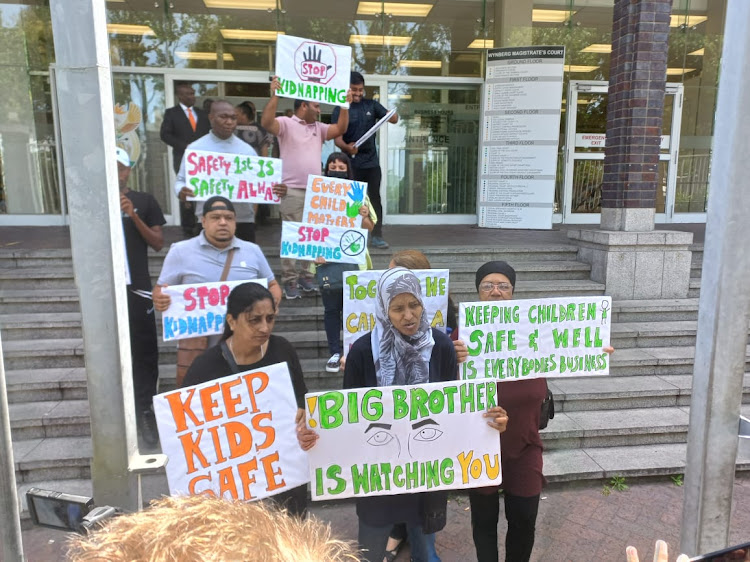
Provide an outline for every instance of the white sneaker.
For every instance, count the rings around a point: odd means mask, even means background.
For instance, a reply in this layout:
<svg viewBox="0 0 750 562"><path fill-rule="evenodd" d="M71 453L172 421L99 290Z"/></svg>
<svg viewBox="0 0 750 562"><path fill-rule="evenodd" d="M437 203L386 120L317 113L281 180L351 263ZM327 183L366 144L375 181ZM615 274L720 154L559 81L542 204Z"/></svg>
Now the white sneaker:
<svg viewBox="0 0 750 562"><path fill-rule="evenodd" d="M337 354L332 355L328 361L326 365L326 371L330 373L335 373L339 371L341 357L339 353L335 353Z"/></svg>

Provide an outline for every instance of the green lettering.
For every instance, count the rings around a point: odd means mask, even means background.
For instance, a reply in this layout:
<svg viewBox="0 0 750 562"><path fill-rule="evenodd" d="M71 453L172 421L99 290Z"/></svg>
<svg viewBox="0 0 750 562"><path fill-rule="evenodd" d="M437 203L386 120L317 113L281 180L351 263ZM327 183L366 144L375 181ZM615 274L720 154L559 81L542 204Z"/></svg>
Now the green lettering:
<svg viewBox="0 0 750 562"><path fill-rule="evenodd" d="M331 391L319 396L320 420L321 427L325 429L330 429L338 427L343 423L343 416L340 410L344 403L344 397L341 392Z"/></svg>

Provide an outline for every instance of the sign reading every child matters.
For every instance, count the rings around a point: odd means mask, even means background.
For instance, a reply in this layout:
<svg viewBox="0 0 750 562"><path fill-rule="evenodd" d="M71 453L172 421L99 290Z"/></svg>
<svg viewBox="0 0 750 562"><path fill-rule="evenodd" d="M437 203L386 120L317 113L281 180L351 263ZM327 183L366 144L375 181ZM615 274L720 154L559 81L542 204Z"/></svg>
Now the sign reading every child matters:
<svg viewBox="0 0 750 562"><path fill-rule="evenodd" d="M170 296L171 300L169 308L162 315L163 340L167 341L204 336L214 335L223 333L227 303L227 299L232 289L241 284L252 282L258 283L267 288L267 279L257 279L253 280L244 280L176 285L163 288L162 292Z"/></svg>
<svg viewBox="0 0 750 562"><path fill-rule="evenodd" d="M309 175L305 198L303 214L303 222L310 224L351 228L361 228L362 217L359 213L367 192L367 183L338 178Z"/></svg>
<svg viewBox="0 0 750 562"><path fill-rule="evenodd" d="M213 196L222 196L234 202L277 204L281 201L273 192L272 187L282 182L282 160L274 158L187 149L185 153L185 173L188 186L195 192L188 200L204 201Z"/></svg>
<svg viewBox="0 0 750 562"><path fill-rule="evenodd" d="M307 260L312 261L318 257L322 257L328 262L360 264L366 263L367 230L360 228L349 228L334 226L324 226L298 222L283 221L280 257L285 258Z"/></svg>
<svg viewBox="0 0 750 562"><path fill-rule="evenodd" d="M413 493L429 491L471 488L501 484L500 439L496 430L488 426L482 414L489 408L497 405L498 392L502 390L494 380L477 381L454 381L419 385L353 389L306 394L307 423L320 437L309 452L311 495L313 500Z"/></svg>
<svg viewBox="0 0 750 562"><path fill-rule="evenodd" d="M375 323L377 284L384 270L345 272L343 282L344 295L343 312L344 354L346 354L357 339L374 328ZM420 281L427 319L431 326L445 332L448 301L449 269L432 269L430 270L412 270Z"/></svg>
<svg viewBox="0 0 750 562"><path fill-rule="evenodd" d="M307 456L297 442L295 418L297 406L287 364L280 363L258 370L235 374L198 385L164 393L153 397L154 410L163 452L169 457L166 471L171 495L191 495L204 494L236 500L249 501L274 495L309 482Z"/></svg>
<svg viewBox="0 0 750 562"><path fill-rule="evenodd" d="M541 378L605 375L609 374L609 356L601 349L610 345L611 309L611 296L469 302L459 304L459 338L467 344L469 358L460 365L462 379L480 379L491 377L500 381Z"/></svg>
<svg viewBox="0 0 750 562"><path fill-rule="evenodd" d="M277 93L283 97L319 102L349 108L346 98L350 80L352 51L351 47L320 42L282 34L277 36L275 73L278 78L281 88Z"/></svg>

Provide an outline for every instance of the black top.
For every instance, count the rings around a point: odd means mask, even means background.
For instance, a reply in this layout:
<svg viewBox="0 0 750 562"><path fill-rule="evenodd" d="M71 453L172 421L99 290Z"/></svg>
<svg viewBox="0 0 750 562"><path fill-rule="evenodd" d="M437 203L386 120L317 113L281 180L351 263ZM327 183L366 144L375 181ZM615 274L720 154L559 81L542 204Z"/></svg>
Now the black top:
<svg viewBox="0 0 750 562"><path fill-rule="evenodd" d="M178 103L177 105L166 110L160 130L160 137L162 141L173 148L173 166L176 174L179 169L185 149L191 143L205 135L211 130L210 122L206 113L200 109L194 106L190 109L195 113L196 119L196 129L194 132L186 113Z"/></svg>
<svg viewBox="0 0 750 562"><path fill-rule="evenodd" d="M357 514L366 524L374 526L383 526L399 523L409 523L422 526L426 510L434 510L436 505L444 511L447 492L424 492L420 493L364 497L356 499ZM378 386L372 351L371 333L367 333L357 340L353 345L347 356L343 385L344 389ZM453 342L447 335L433 328L432 332L435 343L431 354L429 368L429 382L436 382L456 380L458 373L457 361Z"/></svg>
<svg viewBox="0 0 750 562"><path fill-rule="evenodd" d="M293 346L282 337L271 334L265 356L258 362L248 365L238 365L239 372L254 370L267 366L283 362L287 363L298 407L304 409L304 396L307 391L299 359ZM196 359L189 368L183 381L182 387L192 386L227 376L233 374L233 370L224 358L219 344L210 348Z"/></svg>
<svg viewBox="0 0 750 562"><path fill-rule="evenodd" d="M126 250L131 280L131 288L138 289L151 290L152 285L148 269L148 245L129 216L124 215L122 219L125 236ZM149 227L165 225L166 221L159 205L154 197L148 193L129 190L125 195L132 202L135 212L144 223Z"/></svg>
<svg viewBox="0 0 750 562"><path fill-rule="evenodd" d="M349 104L349 125L342 137L346 143L356 142L389 111L378 102L364 97L361 102ZM360 146L357 153L352 159L352 166L357 169L363 169L379 167L379 163L376 146L376 135L372 136ZM331 116L331 123L337 123L341 108L335 107Z"/></svg>

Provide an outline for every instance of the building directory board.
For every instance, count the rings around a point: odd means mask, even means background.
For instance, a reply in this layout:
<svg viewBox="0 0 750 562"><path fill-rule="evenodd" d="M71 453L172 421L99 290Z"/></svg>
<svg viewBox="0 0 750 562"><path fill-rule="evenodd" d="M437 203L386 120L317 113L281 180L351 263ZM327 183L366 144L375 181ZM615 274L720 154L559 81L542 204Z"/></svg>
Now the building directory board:
<svg viewBox="0 0 750 562"><path fill-rule="evenodd" d="M559 138L565 50L563 46L539 46L490 49L487 54L487 68L482 107L482 121L478 178L478 223L480 227L503 228L550 229L552 224Z"/></svg>

